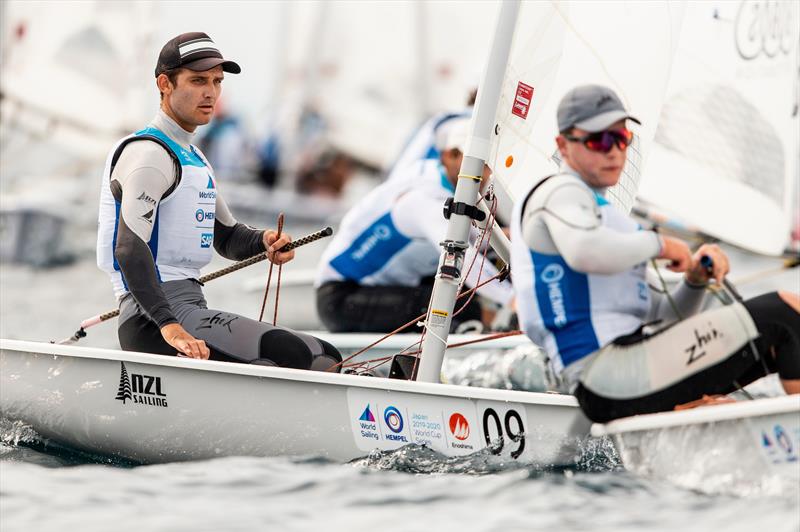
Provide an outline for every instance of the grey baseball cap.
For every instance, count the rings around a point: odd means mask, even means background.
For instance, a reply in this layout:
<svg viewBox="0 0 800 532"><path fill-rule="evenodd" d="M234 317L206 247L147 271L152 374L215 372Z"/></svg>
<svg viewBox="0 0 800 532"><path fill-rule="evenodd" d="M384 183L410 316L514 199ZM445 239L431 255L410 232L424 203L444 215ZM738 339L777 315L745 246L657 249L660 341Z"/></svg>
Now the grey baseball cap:
<svg viewBox="0 0 800 532"><path fill-rule="evenodd" d="M572 127L576 127L591 132L602 131L619 120L629 119L641 125L639 120L629 114L615 92L609 88L599 85L583 85L570 90L560 101L557 111L558 128L560 132L566 131Z"/></svg>

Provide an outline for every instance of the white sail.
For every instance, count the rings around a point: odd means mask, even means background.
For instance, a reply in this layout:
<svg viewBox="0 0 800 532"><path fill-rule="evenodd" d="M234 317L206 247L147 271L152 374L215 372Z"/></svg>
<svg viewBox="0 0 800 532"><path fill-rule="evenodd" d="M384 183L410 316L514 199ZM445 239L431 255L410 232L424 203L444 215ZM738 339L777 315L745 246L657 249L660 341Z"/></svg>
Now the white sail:
<svg viewBox="0 0 800 532"><path fill-rule="evenodd" d="M300 120L300 113L313 110L324 123L326 141L336 148L380 169L388 167L406 142L410 132L433 113L447 109L458 109L465 103L470 87L477 84L479 70L473 65L486 49L489 33L484 29L498 7L494 3L470 2L458 7L458 17L454 17L451 3L411 2L294 2L288 8L285 72L282 90L282 105L280 121L293 129Z"/></svg>
<svg viewBox="0 0 800 532"><path fill-rule="evenodd" d="M143 54L149 53L149 31L140 29L134 32L130 28L148 28L152 18L152 7L144 4L95 2L70 3L54 2L44 6L38 3L14 2L9 4L3 26L3 75L0 81L4 98L10 100L8 110L27 108L40 113L56 125L62 122L96 135L106 134L114 136L140 125L144 103L137 89L141 80L152 76L152 60L143 61Z"/></svg>
<svg viewBox="0 0 800 532"><path fill-rule="evenodd" d="M622 208L630 210L637 190L642 161L654 135L683 16L683 2L534 2L523 5L496 119L496 137L489 163L497 180L504 186L513 202L535 181L558 170L554 139L557 135L556 108L562 96L577 85L596 83L614 88L631 113L642 121L642 126L630 125L636 134L620 184L610 191L611 199Z"/></svg>
<svg viewBox="0 0 800 532"><path fill-rule="evenodd" d="M727 242L764 254L780 254L787 244L798 162L798 34L800 30L797 2L743 0L739 2L696 2L688 6L666 99L640 193L641 199L669 217Z"/></svg>

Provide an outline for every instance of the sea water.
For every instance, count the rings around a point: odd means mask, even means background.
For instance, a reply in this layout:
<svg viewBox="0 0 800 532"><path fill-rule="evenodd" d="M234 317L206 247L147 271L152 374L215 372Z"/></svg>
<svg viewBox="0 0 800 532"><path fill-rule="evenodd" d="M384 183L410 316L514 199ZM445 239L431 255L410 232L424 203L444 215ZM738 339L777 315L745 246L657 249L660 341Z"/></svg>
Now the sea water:
<svg viewBox="0 0 800 532"><path fill-rule="evenodd" d="M290 531L509 531L522 530L571 531L745 531L796 532L800 527L799 492L743 496L686 489L662 481L636 476L622 469L611 447L600 444L581 465L568 469L512 465L486 453L447 459L424 447L410 446L391 453L376 453L347 464L334 463L312 456L293 458L262 458L240 457L146 466L104 462L98 458L47 449L32 431L5 423L0 451L0 531L26 531L238 531L261 530Z"/></svg>

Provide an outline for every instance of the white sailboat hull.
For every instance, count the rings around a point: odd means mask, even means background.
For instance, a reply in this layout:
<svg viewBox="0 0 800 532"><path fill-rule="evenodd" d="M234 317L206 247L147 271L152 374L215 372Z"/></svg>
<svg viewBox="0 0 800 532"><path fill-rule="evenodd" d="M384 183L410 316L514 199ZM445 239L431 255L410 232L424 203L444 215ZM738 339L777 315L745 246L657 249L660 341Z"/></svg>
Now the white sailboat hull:
<svg viewBox="0 0 800 532"><path fill-rule="evenodd" d="M800 482L800 395L791 395L703 407L690 410L637 416L616 420L604 425L593 425L592 434L596 436L611 436L626 468L639 474L667 479L694 489L737 491L764 490L777 493Z"/></svg>
<svg viewBox="0 0 800 532"><path fill-rule="evenodd" d="M448 456L469 454L484 449L503 435L501 451L494 445L495 454L525 462L566 465L575 461L579 442L588 435L589 424L572 396L475 388L215 362L119 351L6 340L0 340L0 417L24 422L44 437L70 447L145 463L203 459L233 455L264 456L321 456L340 462L364 456L376 449L391 450L412 443L424 444Z"/></svg>

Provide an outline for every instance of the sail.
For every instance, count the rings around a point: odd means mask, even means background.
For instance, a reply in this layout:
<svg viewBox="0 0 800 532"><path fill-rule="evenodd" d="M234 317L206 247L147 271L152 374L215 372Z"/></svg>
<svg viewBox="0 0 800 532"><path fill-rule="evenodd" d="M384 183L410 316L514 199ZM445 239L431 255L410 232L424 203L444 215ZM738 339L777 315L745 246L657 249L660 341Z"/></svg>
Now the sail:
<svg viewBox="0 0 800 532"><path fill-rule="evenodd" d="M619 184L608 191L611 201L628 212L632 207L641 174L642 162L655 133L684 11L683 2L534 2L523 4L496 117L495 137L489 163L503 192L514 202L534 182L557 171L559 163L554 140L557 135L556 110L562 96L577 85L593 83L607 85L615 90L631 113L642 121L642 125L628 124L637 136L628 151L628 160ZM511 208L507 205L500 208L507 212Z"/></svg>
<svg viewBox="0 0 800 532"><path fill-rule="evenodd" d="M150 25L152 5L109 2L50 3L45 7L38 3L13 2L8 5L3 27L4 38L2 74L0 81L4 99L8 99L16 107L23 107L39 113L54 122L62 122L95 134L116 135L140 124L143 104L141 94L133 90L148 73L150 78L152 60L142 61L149 35L146 30L131 31L132 27L145 28Z"/></svg>
<svg viewBox="0 0 800 532"><path fill-rule="evenodd" d="M744 0L740 2L696 2L688 5L666 99L640 191L641 200L666 216L722 240L759 253L776 255L781 253L788 242L800 153L798 113L798 36L800 25L798 2Z"/></svg>
<svg viewBox="0 0 800 532"><path fill-rule="evenodd" d="M459 5L456 18L451 2L406 2L293 2L288 7L285 68L278 121L292 129L289 136L305 133L298 131L302 113L313 112L325 128L325 140L334 147L376 168L387 168L403 147L410 133L432 114L445 110L462 109L470 90L476 86L480 69L474 65L484 54L490 32L485 30L497 8L496 3L468 2Z"/></svg>

